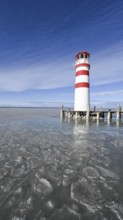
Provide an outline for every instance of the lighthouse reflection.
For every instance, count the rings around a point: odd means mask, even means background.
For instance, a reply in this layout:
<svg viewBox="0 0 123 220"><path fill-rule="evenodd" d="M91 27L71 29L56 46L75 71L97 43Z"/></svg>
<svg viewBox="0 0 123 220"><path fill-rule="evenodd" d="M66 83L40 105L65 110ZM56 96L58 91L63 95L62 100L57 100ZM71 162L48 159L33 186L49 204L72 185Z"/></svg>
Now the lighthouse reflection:
<svg viewBox="0 0 123 220"><path fill-rule="evenodd" d="M76 118L74 126L74 131L73 129L74 133L75 134L79 134L77 133L81 134L85 134L89 133L89 127L90 123L89 120L81 121L83 120L77 120Z"/></svg>

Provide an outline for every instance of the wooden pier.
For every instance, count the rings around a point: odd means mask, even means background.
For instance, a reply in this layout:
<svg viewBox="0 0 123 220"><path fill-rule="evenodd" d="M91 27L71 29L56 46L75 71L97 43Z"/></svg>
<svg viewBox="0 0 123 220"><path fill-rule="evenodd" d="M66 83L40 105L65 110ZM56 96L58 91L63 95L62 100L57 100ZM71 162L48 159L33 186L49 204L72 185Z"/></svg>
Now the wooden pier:
<svg viewBox="0 0 123 220"><path fill-rule="evenodd" d="M104 119L111 120L112 118L117 120L121 120L121 118L123 115L123 109L119 106L115 109L96 109L94 108L93 110L91 109L87 111L76 111L69 109L64 109L62 105L60 115L63 119L65 117L69 118L82 119L84 120L89 119L98 119L96 120Z"/></svg>

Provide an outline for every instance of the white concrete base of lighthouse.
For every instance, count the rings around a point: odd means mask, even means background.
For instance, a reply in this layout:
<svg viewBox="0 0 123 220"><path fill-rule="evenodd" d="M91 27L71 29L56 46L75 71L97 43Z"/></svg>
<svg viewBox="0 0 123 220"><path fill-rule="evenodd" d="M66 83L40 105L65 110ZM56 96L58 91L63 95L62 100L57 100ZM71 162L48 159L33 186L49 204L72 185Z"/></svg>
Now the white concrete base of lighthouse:
<svg viewBox="0 0 123 220"><path fill-rule="evenodd" d="M75 91L75 96L74 107L74 111L88 111L89 109L89 89L87 88L76 88Z"/></svg>

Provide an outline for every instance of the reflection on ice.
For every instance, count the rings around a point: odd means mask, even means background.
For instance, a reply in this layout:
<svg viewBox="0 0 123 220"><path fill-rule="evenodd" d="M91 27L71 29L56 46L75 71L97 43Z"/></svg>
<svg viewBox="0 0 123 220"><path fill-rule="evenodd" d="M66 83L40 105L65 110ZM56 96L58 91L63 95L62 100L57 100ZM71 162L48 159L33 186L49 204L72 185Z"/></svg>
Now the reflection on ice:
<svg viewBox="0 0 123 220"><path fill-rule="evenodd" d="M89 132L89 120L84 121L80 120L75 120L74 127L74 134L78 134L76 133L80 134L78 133L82 134L85 134Z"/></svg>

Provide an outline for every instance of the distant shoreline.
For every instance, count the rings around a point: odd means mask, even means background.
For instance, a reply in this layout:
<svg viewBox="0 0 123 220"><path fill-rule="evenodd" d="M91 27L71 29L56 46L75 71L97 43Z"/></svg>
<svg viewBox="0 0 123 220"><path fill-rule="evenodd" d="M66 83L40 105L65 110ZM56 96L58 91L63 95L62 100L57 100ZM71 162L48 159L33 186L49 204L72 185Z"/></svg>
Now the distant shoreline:
<svg viewBox="0 0 123 220"><path fill-rule="evenodd" d="M2 108L55 108L59 109L61 107L40 107L36 106L34 107L35 106L30 107L32 106L27 107L29 106L22 106L24 107L20 106L0 106L0 110Z"/></svg>

